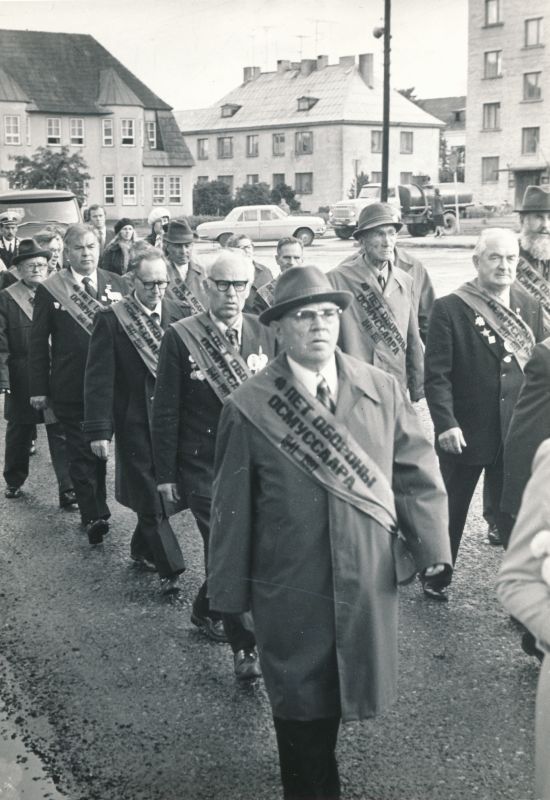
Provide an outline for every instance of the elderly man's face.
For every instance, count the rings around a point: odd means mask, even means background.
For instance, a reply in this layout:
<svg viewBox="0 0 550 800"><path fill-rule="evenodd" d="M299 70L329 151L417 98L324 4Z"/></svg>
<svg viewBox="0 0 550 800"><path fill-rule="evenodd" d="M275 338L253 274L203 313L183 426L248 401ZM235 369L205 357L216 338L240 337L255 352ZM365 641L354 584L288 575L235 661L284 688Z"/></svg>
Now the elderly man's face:
<svg viewBox="0 0 550 800"><path fill-rule="evenodd" d="M280 252L276 256L276 261L282 272L294 267L298 267L303 265L303 248L301 244L297 242L298 243L289 243L284 245L280 248Z"/></svg>
<svg viewBox="0 0 550 800"><path fill-rule="evenodd" d="M3 222L2 225L2 233L5 239L10 241L16 237L18 227L15 222Z"/></svg>
<svg viewBox="0 0 550 800"><path fill-rule="evenodd" d="M489 292L498 292L510 286L515 281L519 250L518 244L514 234L509 234L494 235L487 239L485 249L480 255L473 258L480 285Z"/></svg>
<svg viewBox="0 0 550 800"><path fill-rule="evenodd" d="M550 212L530 212L522 216L522 225L520 239L522 247L536 259L545 261L550 259Z"/></svg>
<svg viewBox="0 0 550 800"><path fill-rule="evenodd" d="M362 250L365 254L369 262L375 266L381 266L389 261L393 261L395 247L397 240L397 231L394 225L389 224L380 226L368 231L361 235L360 244Z"/></svg>
<svg viewBox="0 0 550 800"><path fill-rule="evenodd" d="M41 283L46 279L48 272L48 262L46 258L42 256L37 256L32 258L26 259L18 265L18 271L23 282L28 286L32 288Z"/></svg>
<svg viewBox="0 0 550 800"><path fill-rule="evenodd" d="M96 228L101 229L105 227L105 211L101 208L97 208L90 211L90 222L92 226Z"/></svg>
<svg viewBox="0 0 550 800"><path fill-rule="evenodd" d="M164 261L161 257L153 260L143 260L135 271L135 292L138 299L147 309L154 310L158 304L164 297L168 283L167 269Z"/></svg>
<svg viewBox="0 0 550 800"><path fill-rule="evenodd" d="M271 323L275 330L280 344L290 357L305 367L314 371L319 371L331 358L335 350L339 333L340 308L332 302L320 302L304 305L290 311L279 320Z"/></svg>
<svg viewBox="0 0 550 800"><path fill-rule="evenodd" d="M55 236L50 241L47 245L47 249L50 251L51 257L50 255L49 265L52 269L56 268L60 260L63 249L63 242L59 237Z"/></svg>
<svg viewBox="0 0 550 800"><path fill-rule="evenodd" d="M188 264L191 258L193 244L192 242L186 243L172 243L165 240L164 244L166 256L175 264L178 266L182 266Z"/></svg>
<svg viewBox="0 0 550 800"><path fill-rule="evenodd" d="M209 308L213 315L229 326L234 321L238 318L241 313L251 288L251 264L242 253L228 254L219 257L212 266L209 277L204 284L209 303Z"/></svg>
<svg viewBox="0 0 550 800"><path fill-rule="evenodd" d="M100 253L98 240L92 231L86 231L73 239L71 243L66 245L66 252L68 261L73 270L80 275L90 275L97 267Z"/></svg>

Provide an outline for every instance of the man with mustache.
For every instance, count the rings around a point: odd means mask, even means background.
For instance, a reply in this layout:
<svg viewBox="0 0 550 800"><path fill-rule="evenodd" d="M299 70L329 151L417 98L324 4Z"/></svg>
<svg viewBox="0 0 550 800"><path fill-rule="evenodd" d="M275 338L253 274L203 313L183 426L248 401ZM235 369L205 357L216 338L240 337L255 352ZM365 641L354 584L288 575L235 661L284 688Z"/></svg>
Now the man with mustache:
<svg viewBox="0 0 550 800"><path fill-rule="evenodd" d="M517 269L517 281L542 304L544 324L546 334L550 336L550 186L528 186L525 192L521 209L519 209L521 226L520 239L520 257Z"/></svg>

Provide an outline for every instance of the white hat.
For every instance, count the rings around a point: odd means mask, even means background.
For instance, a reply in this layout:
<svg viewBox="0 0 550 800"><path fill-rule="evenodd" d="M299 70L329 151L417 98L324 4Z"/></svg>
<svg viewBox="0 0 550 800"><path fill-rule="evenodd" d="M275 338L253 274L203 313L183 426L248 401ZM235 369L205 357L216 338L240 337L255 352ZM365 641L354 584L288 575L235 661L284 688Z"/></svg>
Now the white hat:
<svg viewBox="0 0 550 800"><path fill-rule="evenodd" d="M171 212L166 208L162 207L158 207L151 211L148 217L148 224L152 226L156 222L164 217L171 218Z"/></svg>
<svg viewBox="0 0 550 800"><path fill-rule="evenodd" d="M23 220L23 214L17 210L9 209L0 214L0 223L7 223L12 222L18 224Z"/></svg>

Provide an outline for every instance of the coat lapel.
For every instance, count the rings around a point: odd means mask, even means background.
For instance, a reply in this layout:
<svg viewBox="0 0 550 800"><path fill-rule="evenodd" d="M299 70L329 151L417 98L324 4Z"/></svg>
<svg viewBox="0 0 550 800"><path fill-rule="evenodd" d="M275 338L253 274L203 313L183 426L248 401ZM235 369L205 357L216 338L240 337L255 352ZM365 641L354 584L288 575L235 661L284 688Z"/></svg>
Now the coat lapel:
<svg viewBox="0 0 550 800"><path fill-rule="evenodd" d="M338 379L338 398L336 406L336 418L345 422L352 410L360 399L366 396L375 403L380 403L381 399L378 391L367 372L358 377L356 372L343 356L341 352L337 349L336 356Z"/></svg>

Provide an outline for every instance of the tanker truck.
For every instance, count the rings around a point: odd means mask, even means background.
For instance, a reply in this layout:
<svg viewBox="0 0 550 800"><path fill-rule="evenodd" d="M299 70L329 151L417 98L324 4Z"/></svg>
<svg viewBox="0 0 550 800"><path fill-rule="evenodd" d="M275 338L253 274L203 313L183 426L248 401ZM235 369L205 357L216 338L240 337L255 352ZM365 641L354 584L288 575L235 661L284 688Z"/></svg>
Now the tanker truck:
<svg viewBox="0 0 550 800"><path fill-rule="evenodd" d="M439 188L445 210L444 216L445 228L448 233L453 233L457 230L455 195L455 185L451 182L420 187L415 184L401 184L388 187L388 203L397 209L403 223L412 237L423 237L435 229L431 216L432 201L435 188ZM361 210L367 205L380 201L381 183L363 185L358 198L342 200L330 207L328 221L340 239L349 239L356 228ZM474 204L472 192L465 184L457 183L458 211L460 216L464 216L466 209Z"/></svg>

